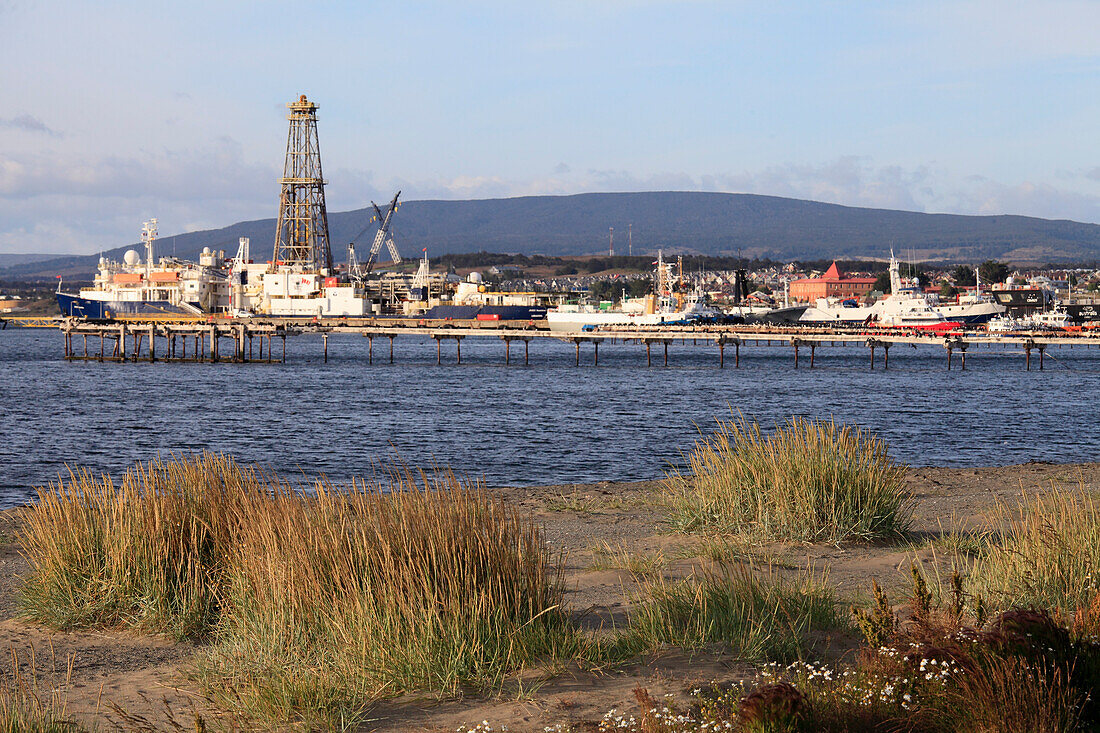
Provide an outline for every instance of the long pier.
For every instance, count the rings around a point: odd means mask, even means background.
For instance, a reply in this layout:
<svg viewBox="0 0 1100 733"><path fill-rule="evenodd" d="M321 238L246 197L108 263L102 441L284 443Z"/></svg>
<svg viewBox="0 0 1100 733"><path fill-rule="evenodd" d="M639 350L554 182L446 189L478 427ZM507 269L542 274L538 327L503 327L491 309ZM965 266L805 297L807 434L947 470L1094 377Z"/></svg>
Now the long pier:
<svg viewBox="0 0 1100 733"><path fill-rule="evenodd" d="M388 360L393 363L395 338L413 336L435 339L438 364L443 364L443 341L455 341L456 363L462 363L461 342L468 338L498 338L504 346L504 364L512 364L512 342L523 342L523 364L529 364L531 341L554 339L575 344L575 364L580 366L582 344L592 344L595 365L599 364L599 346L622 341L645 345L647 367L654 364L654 346L664 366L669 364L669 345L679 342L714 346L717 366L725 368L729 350L734 368L740 367L742 346L783 346L791 348L794 368L815 366L817 348L857 344L868 348L870 369L875 369L879 353L882 369L889 369L890 349L897 344L943 348L948 371L956 364L965 371L968 351L979 347L1010 346L1024 351L1024 369L1031 370L1035 353L1038 369L1044 369L1047 349L1062 347L1100 347L1100 333L1093 331L992 333L977 331L937 333L915 330L875 328L829 328L798 326L694 325L645 328L607 328L574 332L552 332L529 321L418 321L414 319L368 318L297 319L269 318L240 319L173 317L132 317L122 320L99 322L68 318L55 322L63 334L65 359L76 361L173 361L263 363L285 362L287 336L318 334L322 337L324 360L328 360L328 337L332 334L359 334L369 340L368 363L374 363L374 340L388 341Z"/></svg>

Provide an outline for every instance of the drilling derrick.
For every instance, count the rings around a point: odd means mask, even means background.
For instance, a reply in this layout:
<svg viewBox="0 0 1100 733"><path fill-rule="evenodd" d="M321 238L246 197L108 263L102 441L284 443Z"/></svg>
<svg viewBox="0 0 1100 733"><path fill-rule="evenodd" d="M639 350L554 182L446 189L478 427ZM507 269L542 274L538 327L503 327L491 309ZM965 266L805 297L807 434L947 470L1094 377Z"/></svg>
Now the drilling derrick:
<svg viewBox="0 0 1100 733"><path fill-rule="evenodd" d="M288 105L289 130L283 176L280 180L281 188L276 238L272 268L280 264L310 270L326 268L331 274L333 267L321 164L316 123L316 105L302 95L299 100Z"/></svg>

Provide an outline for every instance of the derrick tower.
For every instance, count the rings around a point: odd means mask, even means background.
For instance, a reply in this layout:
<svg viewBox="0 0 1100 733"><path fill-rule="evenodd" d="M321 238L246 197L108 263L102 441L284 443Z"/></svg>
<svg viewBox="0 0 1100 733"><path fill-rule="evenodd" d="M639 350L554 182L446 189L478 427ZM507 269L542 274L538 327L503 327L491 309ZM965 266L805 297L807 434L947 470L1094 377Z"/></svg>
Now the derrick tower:
<svg viewBox="0 0 1100 733"><path fill-rule="evenodd" d="M312 270L327 268L331 274L333 267L320 155L316 123L316 106L302 94L298 100L288 105L289 130L283 176L280 180L281 187L280 202L272 267L281 264Z"/></svg>

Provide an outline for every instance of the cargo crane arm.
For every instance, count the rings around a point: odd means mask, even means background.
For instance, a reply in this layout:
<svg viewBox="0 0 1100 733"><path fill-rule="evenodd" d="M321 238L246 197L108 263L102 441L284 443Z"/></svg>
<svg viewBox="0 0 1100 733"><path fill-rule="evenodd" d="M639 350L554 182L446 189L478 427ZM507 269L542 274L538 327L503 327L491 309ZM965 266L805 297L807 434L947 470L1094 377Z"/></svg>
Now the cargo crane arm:
<svg viewBox="0 0 1100 733"><path fill-rule="evenodd" d="M398 200L401 192L398 190L384 215L381 210L373 201L371 202L376 214L375 220L379 222L379 228L371 247L368 258L364 266L365 276L369 276L378 255L384 242L386 243L393 262L396 264L402 261L392 237L391 226L393 216L398 206Z"/></svg>

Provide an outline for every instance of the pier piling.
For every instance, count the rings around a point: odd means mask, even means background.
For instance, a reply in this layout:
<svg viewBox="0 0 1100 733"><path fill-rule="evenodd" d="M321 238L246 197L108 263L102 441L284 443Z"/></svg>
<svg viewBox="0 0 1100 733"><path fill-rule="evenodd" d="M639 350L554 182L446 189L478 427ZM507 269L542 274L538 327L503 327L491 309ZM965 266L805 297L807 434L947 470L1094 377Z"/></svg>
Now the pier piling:
<svg viewBox="0 0 1100 733"><path fill-rule="evenodd" d="M322 338L324 363L328 362L328 340L333 333L356 333L368 339L368 362L373 366L374 338L389 337L389 363L394 364L396 335L417 335L437 340L437 365L442 365L442 340L453 339L456 344L456 363L461 364L461 342L466 336L499 338L505 342L505 364L511 366L511 341L524 341L524 366L530 366L530 340L540 338L574 342L574 364L579 367L582 343L593 343L593 365L599 367L600 345L623 343L645 345L647 367L652 367L652 345L660 342L664 366L669 367L669 345L677 338L683 345L714 343L718 348L718 367L724 370L726 345L734 344L734 366L739 368L741 342L759 345L790 346L794 351L793 369L802 368L802 348L809 348L809 369L816 369L816 349L820 346L865 344L869 350L869 368L875 370L876 349L882 347L882 369L888 371L891 346L900 343L912 346L939 345L947 351L947 369L967 369L967 346L1023 348L1026 370L1031 371L1031 351L1038 349L1038 370L1045 370L1045 352L1049 347L1100 346L1100 336L1087 333L1045 333L1001 334L991 333L943 334L845 329L743 328L706 328L599 329L565 334L533 329L531 324L417 324L390 324L384 319L315 319L298 321L258 318L252 320L216 318L196 319L158 317L142 319L131 317L108 322L93 322L72 318L59 321L66 361L188 361L216 363L221 360L221 339L233 339L233 353L225 358L239 363L254 362L255 338L259 337L259 362L280 363L273 351L272 337L282 337L282 363L286 360L286 336L318 333ZM98 334L100 342L98 355L88 341ZM188 340L194 339L194 353L188 354ZM107 353L106 340L113 339L113 351ZM163 350L157 342L164 338ZM73 336L81 338L79 346Z"/></svg>

